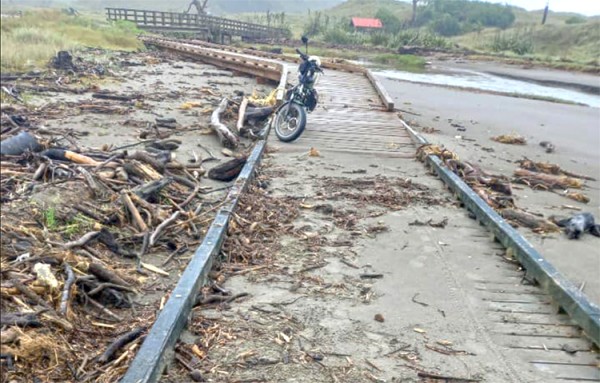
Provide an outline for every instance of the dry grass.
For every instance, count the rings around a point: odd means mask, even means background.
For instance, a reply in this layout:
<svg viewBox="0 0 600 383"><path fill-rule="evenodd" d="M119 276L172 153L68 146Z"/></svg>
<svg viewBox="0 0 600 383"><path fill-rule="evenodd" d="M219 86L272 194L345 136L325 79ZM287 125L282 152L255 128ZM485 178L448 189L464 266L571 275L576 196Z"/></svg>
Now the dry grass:
<svg viewBox="0 0 600 383"><path fill-rule="evenodd" d="M27 12L21 17L1 19L1 58L0 65L2 71L13 71L30 70L44 65L60 50L73 50L85 47L93 47L117 50L135 50L143 47L136 37L139 32L136 28L127 23L110 23L100 18L85 16L69 16L57 10L36 10Z"/></svg>

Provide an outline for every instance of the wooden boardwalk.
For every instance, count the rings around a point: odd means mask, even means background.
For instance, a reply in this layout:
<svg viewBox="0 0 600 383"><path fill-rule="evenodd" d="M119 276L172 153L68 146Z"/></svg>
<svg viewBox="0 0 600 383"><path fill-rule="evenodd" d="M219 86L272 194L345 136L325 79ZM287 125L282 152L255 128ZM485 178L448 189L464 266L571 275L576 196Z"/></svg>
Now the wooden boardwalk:
<svg viewBox="0 0 600 383"><path fill-rule="evenodd" d="M319 94L319 104L315 110L308 115L307 126L302 136L295 142L283 145L281 147L297 148L314 147L320 150L378 154L399 157L414 157L416 148L407 131L401 127L399 118L396 113L385 110L384 106L376 90L367 77L361 73L349 73L340 71L325 69L325 73L319 80L315 87ZM289 78L291 82L296 81L296 68L292 69ZM277 140L275 136L270 139Z"/></svg>
<svg viewBox="0 0 600 383"><path fill-rule="evenodd" d="M289 37L288 29L274 28L263 25L218 17L206 15L191 14L120 8L106 8L107 18L112 21L123 20L133 22L141 29L162 32L195 32L201 34L208 34L221 39L221 43L234 36L238 36L244 39L276 39Z"/></svg>
<svg viewBox="0 0 600 383"><path fill-rule="evenodd" d="M444 182L476 217L481 224L487 226L499 242L490 244L489 235L476 226L477 230L465 231L467 237L455 236L444 240L472 246L483 243L482 248L467 248L480 260L499 251L513 250L519 261L540 286L524 285L524 273L514 265L509 266L507 274L490 279L488 275L496 275L498 265L494 262L482 262L481 278L464 277L469 282L470 300L479 302L479 312L470 314L488 318L478 324L494 350L501 349L537 375L555 377L552 381L599 382L598 358L589 340L598 343L597 324L597 307L587 307L587 301L579 298L580 292L564 298L574 287L550 266L546 266L542 256L479 198L467 185L447 169L433 167ZM337 157L349 157L358 164L373 156L399 157L404 159L386 159L394 164L414 164L416 145L427 143L421 138L416 141L413 130L401 121L377 81L369 77L369 72L356 71L352 73L327 68L316 86L320 99L317 109L308 115L306 132L293 143L280 143L273 134L269 139L281 151L304 151L311 147L324 152L349 152ZM205 239L195 254L121 383L144 383L157 381L165 365L164 355L169 353L176 341L190 312L191 303L211 266L212 258L219 254L219 246L227 230L227 224L243 189L252 175L266 146L266 140L261 140L256 146L238 181L228 197L229 204L222 208ZM296 66L276 59L260 59L246 51L218 48L213 45L144 37L144 42L232 70L274 80L280 75L280 91L287 80L296 84ZM444 256L444 264L459 260L464 254L450 246ZM419 249L431 248L431 239L423 237ZM429 156L427 162L435 164L442 162L438 157ZM284 153L286 164L297 156ZM455 222L446 229L446 235L457 227ZM558 303L568 315L558 312ZM582 328L588 332L588 338L582 336ZM579 351L570 355L568 349Z"/></svg>

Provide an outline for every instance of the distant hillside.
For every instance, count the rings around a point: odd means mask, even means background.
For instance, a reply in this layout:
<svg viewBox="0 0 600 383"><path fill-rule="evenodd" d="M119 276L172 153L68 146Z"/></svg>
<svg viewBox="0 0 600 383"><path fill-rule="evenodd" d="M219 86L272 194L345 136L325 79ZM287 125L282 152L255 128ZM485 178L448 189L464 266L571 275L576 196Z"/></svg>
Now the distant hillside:
<svg viewBox="0 0 600 383"><path fill-rule="evenodd" d="M268 12L305 13L309 10L319 10L332 7L344 1L343 0L225 0L208 0L207 7L210 13L219 15L254 12ZM25 6L46 7L57 7L72 6L79 9L100 10L106 7L117 7L179 12L185 11L188 7L190 0L67 0L1 0L2 7L21 7Z"/></svg>
<svg viewBox="0 0 600 383"><path fill-rule="evenodd" d="M399 18L408 20L411 17L412 7L410 3L394 0L349 0L324 11L324 13L330 16L337 17L374 17L377 11L381 8L385 8L395 15Z"/></svg>

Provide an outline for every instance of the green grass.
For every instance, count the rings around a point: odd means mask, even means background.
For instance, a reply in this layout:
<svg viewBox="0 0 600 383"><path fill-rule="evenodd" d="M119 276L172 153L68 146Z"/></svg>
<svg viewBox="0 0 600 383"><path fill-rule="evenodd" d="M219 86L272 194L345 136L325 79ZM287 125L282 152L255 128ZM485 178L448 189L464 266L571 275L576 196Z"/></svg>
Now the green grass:
<svg viewBox="0 0 600 383"><path fill-rule="evenodd" d="M495 29L487 29L477 33L476 32L452 38L452 41L463 47L483 52L487 52L492 48L494 40L499 33L507 35L512 34L517 35L521 32L526 31L527 39L532 44L532 52L520 57L550 64L562 65L566 63L577 64L581 66L600 66L600 41L598 35L600 28L600 20L589 20L585 23L577 24L553 23L545 25L531 25L526 28L512 28L502 32ZM513 55L509 52L503 52L510 56L520 56Z"/></svg>
<svg viewBox="0 0 600 383"><path fill-rule="evenodd" d="M49 230L53 230L57 227L56 210L53 208L49 208L43 211L45 225Z"/></svg>
<svg viewBox="0 0 600 383"><path fill-rule="evenodd" d="M144 47L135 37L140 32L132 24L125 22L110 23L104 20L102 16L69 16L58 10L45 9L28 11L20 18L5 18L0 21L1 37L1 51L0 70L5 71L16 71L29 70L45 66L56 53L61 50L75 50L86 47L133 51Z"/></svg>
<svg viewBox="0 0 600 383"><path fill-rule="evenodd" d="M413 55L404 55L389 53L384 54L380 54L373 56L371 60L376 63L381 64L392 67L396 69L406 70L413 71L419 71L425 68L426 61L421 57Z"/></svg>

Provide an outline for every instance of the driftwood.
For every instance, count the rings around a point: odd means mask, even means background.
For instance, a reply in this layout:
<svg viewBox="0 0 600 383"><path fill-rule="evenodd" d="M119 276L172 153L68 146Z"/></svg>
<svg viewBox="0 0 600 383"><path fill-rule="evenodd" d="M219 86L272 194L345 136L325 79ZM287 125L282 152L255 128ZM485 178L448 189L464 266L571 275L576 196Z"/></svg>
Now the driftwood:
<svg viewBox="0 0 600 383"><path fill-rule="evenodd" d="M247 157L239 157L241 158L236 158L213 168L208 172L208 178L216 180L228 182L234 180L238 176L241 171L247 160Z"/></svg>
<svg viewBox="0 0 600 383"><path fill-rule="evenodd" d="M71 249L76 247L80 247L85 245L89 242L97 237L100 233L100 231L92 231L82 236L80 239L68 242L62 245L61 246L66 249Z"/></svg>
<svg viewBox="0 0 600 383"><path fill-rule="evenodd" d="M157 197L160 191L172 183L173 178L169 177L163 177L161 179L149 182L134 189L133 191L136 195L145 200L149 200Z"/></svg>
<svg viewBox="0 0 600 383"><path fill-rule="evenodd" d="M222 144L225 146L234 148L238 146L239 142L239 138L226 127L220 120L220 116L226 109L229 102L228 98L224 98L220 103L218 107L212 113L210 126L218 135Z"/></svg>
<svg viewBox="0 0 600 383"><path fill-rule="evenodd" d="M112 343L109 346L103 354L99 357L98 362L102 364L109 362L117 351L129 343L130 343L139 337L146 329L145 327L141 327L126 333L118 338Z"/></svg>
<svg viewBox="0 0 600 383"><path fill-rule="evenodd" d="M158 180L162 178L162 174L153 169L151 166L146 165L134 160L135 161L130 161L124 164L123 168L126 172L128 176L133 176L142 179L149 178L153 180Z"/></svg>
<svg viewBox="0 0 600 383"><path fill-rule="evenodd" d="M0 325L4 326L7 325L11 326L28 327L39 327L43 325L37 318L37 313L0 313Z"/></svg>
<svg viewBox="0 0 600 383"><path fill-rule="evenodd" d="M130 283L127 282L118 275L113 271L109 270L100 264L95 262L89 264L88 269L89 272L97 277L100 281L105 281L119 285L129 287L131 287Z"/></svg>
<svg viewBox="0 0 600 383"><path fill-rule="evenodd" d="M45 150L40 154L54 160L70 161L75 163L89 165L97 166L103 164L87 156L76 153L72 151L54 148Z"/></svg>
<svg viewBox="0 0 600 383"><path fill-rule="evenodd" d="M248 99L244 98L239 108L239 114L237 124L236 126L238 134L242 129L244 124L245 118L246 109L248 105Z"/></svg>
<svg viewBox="0 0 600 383"><path fill-rule="evenodd" d="M75 282L75 276L73 271L69 264L65 262L64 265L67 276L65 283L61 300L60 308L60 312L62 315L66 315L70 298L73 283Z"/></svg>
<svg viewBox="0 0 600 383"><path fill-rule="evenodd" d="M547 162L535 162L526 158L522 160L518 161L520 167L530 171L543 173L557 175L563 175L569 177L583 179L593 181L597 180L595 178L567 171L561 168L559 165Z"/></svg>
<svg viewBox="0 0 600 383"><path fill-rule="evenodd" d="M127 156L128 159L134 159L145 163L151 166L155 170L161 174L163 174L165 170L166 162L162 162L149 154L145 152L137 151Z"/></svg>
<svg viewBox="0 0 600 383"><path fill-rule="evenodd" d="M154 246L156 243L163 230L170 224L176 220L181 212L177 210L174 214L160 224L155 230L150 237L149 244L149 246Z"/></svg>
<svg viewBox="0 0 600 383"><path fill-rule="evenodd" d="M502 217L508 220L529 228L537 232L555 232L560 231L559 227L555 224L547 219L530 214L525 212L512 209L504 209L501 213Z"/></svg>
<svg viewBox="0 0 600 383"><path fill-rule="evenodd" d="M92 96L93 98L102 99L121 101L125 102L129 102L135 99L142 98L138 95L130 96L122 95L118 95L106 93L93 93Z"/></svg>
<svg viewBox="0 0 600 383"><path fill-rule="evenodd" d="M514 174L515 176L515 181L526 184L531 187L540 187L550 189L582 188L584 184L580 179L565 176L534 172L520 168L515 170Z"/></svg>
<svg viewBox="0 0 600 383"><path fill-rule="evenodd" d="M248 107L245 113L244 117L244 121L252 119L259 120L265 119L267 117L272 114L275 108L271 106L267 106L269 107Z"/></svg>
<svg viewBox="0 0 600 383"><path fill-rule="evenodd" d="M125 206L126 206L138 228L143 232L149 230L146 224L142 218L138 210L127 193L126 191L121 194L121 198Z"/></svg>

